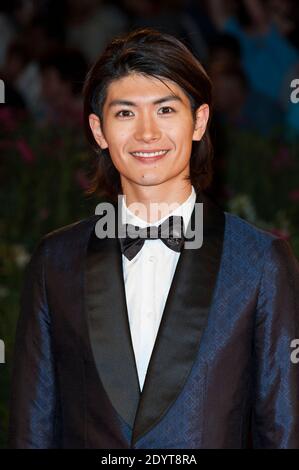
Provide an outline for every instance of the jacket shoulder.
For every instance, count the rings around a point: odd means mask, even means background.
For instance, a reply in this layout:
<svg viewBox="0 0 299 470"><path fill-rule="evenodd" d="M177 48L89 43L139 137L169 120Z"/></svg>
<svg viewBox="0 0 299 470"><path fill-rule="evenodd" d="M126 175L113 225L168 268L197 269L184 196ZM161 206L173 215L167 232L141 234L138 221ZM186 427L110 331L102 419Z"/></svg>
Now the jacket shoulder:
<svg viewBox="0 0 299 470"><path fill-rule="evenodd" d="M93 214L92 216L79 220L51 231L42 236L38 242L34 250L34 254L38 253L43 255L45 254L59 256L60 254L63 258L68 251L74 253L78 246L86 243L99 216Z"/></svg>
<svg viewBox="0 0 299 470"><path fill-rule="evenodd" d="M49 232L45 234L42 238L42 240L53 241L65 239L70 239L77 236L80 232L84 232L88 226L92 226L92 225L96 220L98 216L92 214L92 216L79 220L67 225L60 227Z"/></svg>
<svg viewBox="0 0 299 470"><path fill-rule="evenodd" d="M234 214L225 212L226 224L225 231L224 244L225 252L234 263L235 266L239 266L244 271L255 273L259 276L267 259L276 251L276 247L282 247L290 252L292 251L288 241L266 230L262 229Z"/></svg>
<svg viewBox="0 0 299 470"><path fill-rule="evenodd" d="M288 241L278 236L258 227L236 215L231 213L225 212L225 230L224 241L225 277L228 279L238 279L246 284L246 286L255 289L260 282L265 271L272 270L281 270L290 265L296 264L296 259L294 254Z"/></svg>
<svg viewBox="0 0 299 470"><path fill-rule="evenodd" d="M228 212L224 212L226 221L226 229L227 235L231 239L232 243L236 243L240 245L246 245L255 246L258 250L258 248L265 249L272 245L273 241L281 238L267 230L260 228L252 223L234 214Z"/></svg>

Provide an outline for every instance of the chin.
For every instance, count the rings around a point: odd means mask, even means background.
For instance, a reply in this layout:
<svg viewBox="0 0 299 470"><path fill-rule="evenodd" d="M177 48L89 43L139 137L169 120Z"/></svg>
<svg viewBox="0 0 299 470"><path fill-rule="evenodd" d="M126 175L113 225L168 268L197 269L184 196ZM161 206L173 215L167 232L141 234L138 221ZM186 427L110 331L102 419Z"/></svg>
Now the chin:
<svg viewBox="0 0 299 470"><path fill-rule="evenodd" d="M138 185L139 184L146 186L154 186L162 184L166 182L167 180L168 179L154 178L150 178L152 177L147 178L146 176L143 178L139 179Z"/></svg>

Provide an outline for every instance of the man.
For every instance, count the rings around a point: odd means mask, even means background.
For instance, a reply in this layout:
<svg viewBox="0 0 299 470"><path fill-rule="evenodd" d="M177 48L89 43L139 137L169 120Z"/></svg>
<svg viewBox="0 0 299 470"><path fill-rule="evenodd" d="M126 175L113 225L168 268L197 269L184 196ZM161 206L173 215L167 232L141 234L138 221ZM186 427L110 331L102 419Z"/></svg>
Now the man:
<svg viewBox="0 0 299 470"><path fill-rule="evenodd" d="M251 442L255 448L299 448L299 368L291 359L293 340L299 338L298 300L299 266L287 243L216 207L203 192L211 180L211 157L208 132L211 84L201 65L185 46L174 37L151 30L139 30L112 42L90 71L85 86L85 118L88 137L98 154L97 169L92 190L110 200L121 226L126 229L126 237L100 237L96 228L104 215L96 215L47 234L36 247L26 274L17 334L11 405L10 446L17 448L245 448ZM203 227L203 242L200 247L187 249L187 240L192 226L198 234ZM203 206L203 222L196 215L196 202ZM136 227L139 237L129 236ZM169 237L162 235L167 225ZM118 195L121 199L120 210L116 200ZM156 235L147 239L148 231Z"/></svg>

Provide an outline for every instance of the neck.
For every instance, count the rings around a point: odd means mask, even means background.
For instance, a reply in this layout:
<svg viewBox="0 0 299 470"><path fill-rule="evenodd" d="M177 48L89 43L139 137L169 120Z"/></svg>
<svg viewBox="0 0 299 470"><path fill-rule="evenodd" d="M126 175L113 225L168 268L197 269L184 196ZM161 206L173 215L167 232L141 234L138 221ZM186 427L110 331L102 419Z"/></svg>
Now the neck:
<svg viewBox="0 0 299 470"><path fill-rule="evenodd" d="M192 188L191 182L189 181L183 181L174 185L168 182L160 185L152 186L146 186L127 184L122 184L126 205L130 211L140 218L150 223L153 223L169 214L188 199L191 194Z"/></svg>

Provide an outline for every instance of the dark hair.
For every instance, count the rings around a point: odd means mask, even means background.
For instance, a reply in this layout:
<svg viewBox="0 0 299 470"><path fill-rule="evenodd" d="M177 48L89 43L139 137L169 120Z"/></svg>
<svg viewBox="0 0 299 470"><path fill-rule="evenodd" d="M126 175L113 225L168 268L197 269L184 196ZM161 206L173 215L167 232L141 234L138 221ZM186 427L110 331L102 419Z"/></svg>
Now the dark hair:
<svg viewBox="0 0 299 470"><path fill-rule="evenodd" d="M93 194L117 199L117 195L122 192L120 176L110 157L108 149L102 150L95 140L89 125L89 115L94 112L102 120L102 113L108 87L112 81L119 79L132 73L138 73L160 79L168 79L180 86L189 98L194 120L196 109L201 105L205 103L211 107L211 83L209 77L200 63L186 46L176 38L168 34L162 33L150 28L145 28L133 31L126 35L115 39L110 43L88 73L84 87L84 125L87 138L92 147L100 158L95 161L95 168L90 187L86 192L87 196ZM190 180L196 191L205 189L210 183L212 179L212 147L208 129L200 141L193 141L190 164Z"/></svg>

